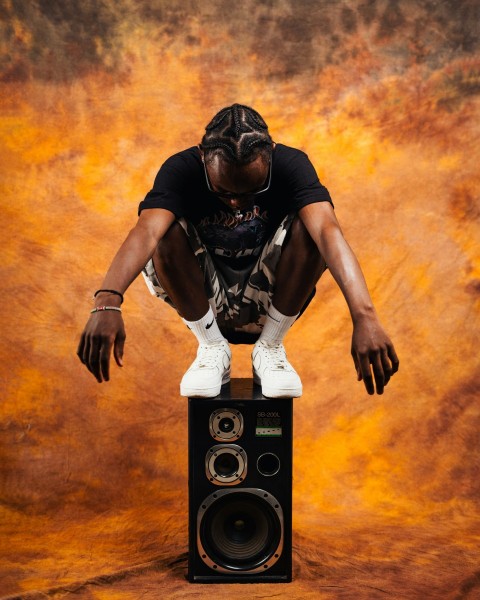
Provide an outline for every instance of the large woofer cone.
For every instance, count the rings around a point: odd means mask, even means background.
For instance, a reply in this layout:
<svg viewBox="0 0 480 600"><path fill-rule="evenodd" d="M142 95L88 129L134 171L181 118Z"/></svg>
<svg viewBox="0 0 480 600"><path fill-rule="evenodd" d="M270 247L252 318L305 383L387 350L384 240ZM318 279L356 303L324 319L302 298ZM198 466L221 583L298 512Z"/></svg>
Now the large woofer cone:
<svg viewBox="0 0 480 600"><path fill-rule="evenodd" d="M212 494L202 503L197 516L197 544L201 558L210 568L222 572L238 571L251 573L265 571L278 561L283 548L283 511L276 498L263 490L252 488L244 488L240 490L222 490Z"/></svg>

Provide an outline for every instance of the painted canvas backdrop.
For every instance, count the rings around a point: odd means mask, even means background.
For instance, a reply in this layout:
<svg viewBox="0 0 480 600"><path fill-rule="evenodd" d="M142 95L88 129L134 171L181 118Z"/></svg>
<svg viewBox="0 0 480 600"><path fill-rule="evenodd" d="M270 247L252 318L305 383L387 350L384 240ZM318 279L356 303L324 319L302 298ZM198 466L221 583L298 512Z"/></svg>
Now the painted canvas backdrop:
<svg viewBox="0 0 480 600"><path fill-rule="evenodd" d="M75 597L105 599L208 597L210 589L185 584L187 515L186 400L179 396L177 384L195 353L195 343L173 311L150 296L140 278L129 288L124 305L127 339L124 369L112 368L112 382L99 385L75 357L75 348L91 307L91 298L119 245L135 222L137 205L149 189L160 165L171 153L199 142L205 125L217 110L236 101L252 105L266 118L274 139L306 151L333 197L340 222L363 267L375 304L401 358L401 369L381 397L369 397L356 379L349 353L351 326L344 300L328 272L321 280L315 301L286 338L287 349L304 382L304 396L295 402L294 511L294 583L289 586L249 586L250 597L329 598L479 598L479 391L478 326L480 282L479 243L479 4L475 1L372 1L186 2L142 1L56 2L0 0L2 213L0 411L0 598ZM249 347L234 347L233 376L250 377ZM243 587L219 587L215 592L245 594Z"/></svg>

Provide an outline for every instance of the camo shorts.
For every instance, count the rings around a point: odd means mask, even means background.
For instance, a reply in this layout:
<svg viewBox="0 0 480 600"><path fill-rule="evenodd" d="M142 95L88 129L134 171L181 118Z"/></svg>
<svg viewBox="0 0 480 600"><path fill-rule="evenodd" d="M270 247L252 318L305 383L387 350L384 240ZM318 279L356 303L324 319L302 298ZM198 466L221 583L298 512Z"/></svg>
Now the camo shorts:
<svg viewBox="0 0 480 600"><path fill-rule="evenodd" d="M201 241L194 226L184 219L177 220L185 232L202 269L206 294L223 335L232 343L254 343L260 334L272 299L275 282L275 274L285 240L296 213L292 213L286 216L264 246L256 262L245 268L237 269L219 259L215 259ZM152 260L150 260L142 272L146 283L151 293L165 301L174 308L173 304L162 287L157 277Z"/></svg>

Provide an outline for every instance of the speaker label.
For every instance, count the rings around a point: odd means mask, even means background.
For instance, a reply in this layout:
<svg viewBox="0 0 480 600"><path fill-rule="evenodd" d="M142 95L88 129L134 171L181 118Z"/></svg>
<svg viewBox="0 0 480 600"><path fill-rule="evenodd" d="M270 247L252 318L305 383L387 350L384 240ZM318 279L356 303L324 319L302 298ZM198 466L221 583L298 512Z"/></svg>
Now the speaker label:
<svg viewBox="0 0 480 600"><path fill-rule="evenodd" d="M257 416L255 433L256 437L282 437L282 423L280 413L277 411L264 412L266 411L258 411Z"/></svg>
<svg viewBox="0 0 480 600"><path fill-rule="evenodd" d="M255 435L258 437L281 437L282 435L282 428L280 427L273 428L271 427L256 427L256 431Z"/></svg>

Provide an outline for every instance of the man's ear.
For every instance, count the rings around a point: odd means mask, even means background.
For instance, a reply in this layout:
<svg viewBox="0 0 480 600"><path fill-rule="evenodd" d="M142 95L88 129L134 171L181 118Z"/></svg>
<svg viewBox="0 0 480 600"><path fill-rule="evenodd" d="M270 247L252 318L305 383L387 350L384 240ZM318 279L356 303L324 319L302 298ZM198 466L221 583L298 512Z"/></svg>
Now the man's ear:
<svg viewBox="0 0 480 600"><path fill-rule="evenodd" d="M199 150L199 151L202 161L204 161L204 152L200 143L199 145L198 143L197 147Z"/></svg>

